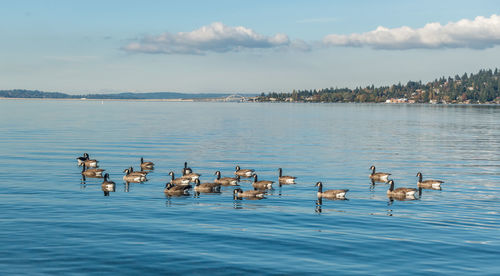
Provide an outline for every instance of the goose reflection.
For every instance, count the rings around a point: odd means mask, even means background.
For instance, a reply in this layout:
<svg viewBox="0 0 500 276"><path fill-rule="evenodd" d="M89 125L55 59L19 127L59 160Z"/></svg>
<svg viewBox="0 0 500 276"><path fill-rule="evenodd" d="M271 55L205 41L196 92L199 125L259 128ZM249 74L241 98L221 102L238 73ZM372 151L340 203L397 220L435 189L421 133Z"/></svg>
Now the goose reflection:
<svg viewBox="0 0 500 276"><path fill-rule="evenodd" d="M323 210L322 209L323 199L325 199L333 201L349 201L349 199L345 198L334 198L322 197L318 197L316 201L315 202L315 213L321 214ZM343 212L345 211L330 209L331 210L339 212Z"/></svg>
<svg viewBox="0 0 500 276"><path fill-rule="evenodd" d="M198 198L203 194L204 195L217 194L221 194L221 191L219 190L215 190L217 191L209 191L205 192L195 191L194 190L193 197Z"/></svg>
<svg viewBox="0 0 500 276"><path fill-rule="evenodd" d="M381 186L386 184L389 182L374 181L376 180L370 179L370 183L369 190L373 192L375 191L375 189L377 186Z"/></svg>
<svg viewBox="0 0 500 276"><path fill-rule="evenodd" d="M80 183L80 190L84 190L88 187L87 186L86 182L82 179Z"/></svg>
<svg viewBox="0 0 500 276"><path fill-rule="evenodd" d="M417 199L414 195L408 196L402 195L398 196L394 196L394 195L392 196L388 196L388 200L387 204L388 206L392 206L395 200L398 201L412 201Z"/></svg>
<svg viewBox="0 0 500 276"><path fill-rule="evenodd" d="M441 191L443 189L440 187L428 188L418 187L418 197L421 198L422 198L423 190L437 190Z"/></svg>
<svg viewBox="0 0 500 276"><path fill-rule="evenodd" d="M80 187L81 189L85 189L87 185L85 176L83 174L82 177L80 180Z"/></svg>
<svg viewBox="0 0 500 276"><path fill-rule="evenodd" d="M130 184L127 182L125 182L124 185L124 192L128 193L129 191Z"/></svg>
<svg viewBox="0 0 500 276"><path fill-rule="evenodd" d="M386 186L384 185L389 184L389 181L385 182L386 181L379 181L372 179L370 179L369 188L369 190L373 192L377 186Z"/></svg>
<svg viewBox="0 0 500 276"><path fill-rule="evenodd" d="M185 201L183 204L183 200L187 200L191 199L191 197L189 193L185 194L172 195L167 193L165 193L166 202L165 203L166 207L171 207L177 205L177 206L182 205L186 205Z"/></svg>
<svg viewBox="0 0 500 276"><path fill-rule="evenodd" d="M237 200L237 198L235 197L233 197L233 208L236 209L243 209L242 203L241 200Z"/></svg>
<svg viewBox="0 0 500 276"><path fill-rule="evenodd" d="M244 207L243 199L246 200L260 200L264 198L265 197L241 197L233 196L233 208L236 209L242 209L251 208L248 206Z"/></svg>
<svg viewBox="0 0 500 276"><path fill-rule="evenodd" d="M320 197L316 200L315 204L316 202L315 207L315 212L320 214L321 212L322 214L322 198Z"/></svg>
<svg viewBox="0 0 500 276"><path fill-rule="evenodd" d="M372 179L371 178L369 189L369 191L374 192L375 188L376 184L375 186L375 181Z"/></svg>
<svg viewBox="0 0 500 276"><path fill-rule="evenodd" d="M392 207L395 200L398 201L412 201L418 199L413 195L411 196L392 196L388 197L388 201L387 204L388 208L387 213L388 216L393 216L393 209L390 207Z"/></svg>

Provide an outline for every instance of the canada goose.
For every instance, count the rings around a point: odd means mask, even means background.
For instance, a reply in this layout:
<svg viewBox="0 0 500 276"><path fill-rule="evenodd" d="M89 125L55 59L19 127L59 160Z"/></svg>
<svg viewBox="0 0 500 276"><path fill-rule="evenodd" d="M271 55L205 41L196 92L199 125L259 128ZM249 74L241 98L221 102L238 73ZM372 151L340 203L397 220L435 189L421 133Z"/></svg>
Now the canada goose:
<svg viewBox="0 0 500 276"><path fill-rule="evenodd" d="M212 192L216 192L220 191L220 188L221 184L219 183L200 183L200 181L199 179L195 179L195 185L194 190L198 192L203 192L207 193Z"/></svg>
<svg viewBox="0 0 500 276"><path fill-rule="evenodd" d="M275 182L273 181L264 180L258 181L258 177L256 174L252 177L254 177L254 181L252 184L253 187L257 189L272 189L272 184Z"/></svg>
<svg viewBox="0 0 500 276"><path fill-rule="evenodd" d="M422 179L423 177L421 173L422 172L418 172L416 176L420 178L419 179L417 183L417 186L420 188L433 189L439 189L441 188L441 184L445 182L444 181L436 180L427 180L423 181Z"/></svg>
<svg viewBox="0 0 500 276"><path fill-rule="evenodd" d="M252 169L241 169L240 166L237 165L235 168L235 172L234 174L241 177L252 177L253 173L254 175L254 170Z"/></svg>
<svg viewBox="0 0 500 276"><path fill-rule="evenodd" d="M283 176L282 173L282 168L279 168L279 183L282 184L294 184L295 182L296 177L290 176Z"/></svg>
<svg viewBox="0 0 500 276"><path fill-rule="evenodd" d="M391 180L387 183L390 184L390 188L387 191L387 196L390 197L400 198L403 197L414 197L414 195L417 191L417 189L413 188L400 188L394 189L394 182L395 181Z"/></svg>
<svg viewBox="0 0 500 276"><path fill-rule="evenodd" d="M235 177L237 178L229 177L225 177L221 178L221 174L220 171L216 171L215 174L218 177L213 181L216 183L218 183L222 185L223 186L238 186L239 176Z"/></svg>
<svg viewBox="0 0 500 276"><path fill-rule="evenodd" d="M95 168L89 168L88 170L84 162L81 174L86 177L95 178L102 178L102 173L104 170L105 169Z"/></svg>
<svg viewBox="0 0 500 276"><path fill-rule="evenodd" d="M253 197L263 198L264 196L264 192L259 190L251 190L243 191L242 189L238 188L236 189L234 189L233 192L234 197L240 198L244 197L255 198Z"/></svg>
<svg viewBox="0 0 500 276"><path fill-rule="evenodd" d="M115 190L115 182L109 180L109 175L107 172L104 176L104 179L101 186L103 191L114 192Z"/></svg>
<svg viewBox="0 0 500 276"><path fill-rule="evenodd" d="M86 153L84 153L83 156L78 157L76 158L78 163L78 166L80 166L85 162L83 161L87 160L86 155L89 155Z"/></svg>
<svg viewBox="0 0 500 276"><path fill-rule="evenodd" d="M184 165L183 171L183 175L185 175L189 174L193 172L191 168L187 167L187 162L185 162Z"/></svg>
<svg viewBox="0 0 500 276"><path fill-rule="evenodd" d="M134 172L133 167L129 167L129 168L124 170L123 172L131 175L139 175L146 176L148 173L148 171L135 171Z"/></svg>
<svg viewBox="0 0 500 276"><path fill-rule="evenodd" d="M147 179L144 175L138 174L134 174L129 171L129 169L127 169L123 171L127 174L123 176L123 180L128 183L139 183L147 181Z"/></svg>
<svg viewBox="0 0 500 276"><path fill-rule="evenodd" d="M185 179L189 179L191 181L189 182L194 182L197 178L198 180L201 175L196 173L188 173L190 174L186 174L181 177L181 178Z"/></svg>
<svg viewBox="0 0 500 276"><path fill-rule="evenodd" d="M201 176L202 175L192 172L193 171L189 168L186 168L187 164L187 162L185 162L185 167L182 172L183 173L182 178L188 178L193 182Z"/></svg>
<svg viewBox="0 0 500 276"><path fill-rule="evenodd" d="M189 194L188 191L191 187L190 185L184 186L178 186L171 183L167 183L165 189L164 188L164 193L170 195L187 195Z"/></svg>
<svg viewBox="0 0 500 276"><path fill-rule="evenodd" d="M177 185L184 186L189 185L189 182L192 180L189 178L175 178L175 175L173 171L172 170L169 174L171 177L170 183L175 184L173 185Z"/></svg>
<svg viewBox="0 0 500 276"><path fill-rule="evenodd" d="M78 163L78 167L79 166L85 165L87 168L94 168L98 167L98 161L94 159L91 160L89 157L90 156L86 153L84 153L82 157L78 157L77 159Z"/></svg>
<svg viewBox="0 0 500 276"><path fill-rule="evenodd" d="M319 187L318 188L318 190L317 194L318 198L341 198L341 199L345 198L345 194L350 190L346 189L341 189L331 190L327 190L323 192L322 188L323 186L322 182L317 182L315 186Z"/></svg>
<svg viewBox="0 0 500 276"><path fill-rule="evenodd" d="M142 156L140 160L141 162L140 167L142 168L140 169L145 169L150 170L154 168L154 163L152 162L144 162L144 160Z"/></svg>
<svg viewBox="0 0 500 276"><path fill-rule="evenodd" d="M370 168L372 171L371 175L369 176L372 180L382 182L388 182L388 177L392 174L388 173L378 172L376 174L375 169L376 171L375 166L372 165Z"/></svg>

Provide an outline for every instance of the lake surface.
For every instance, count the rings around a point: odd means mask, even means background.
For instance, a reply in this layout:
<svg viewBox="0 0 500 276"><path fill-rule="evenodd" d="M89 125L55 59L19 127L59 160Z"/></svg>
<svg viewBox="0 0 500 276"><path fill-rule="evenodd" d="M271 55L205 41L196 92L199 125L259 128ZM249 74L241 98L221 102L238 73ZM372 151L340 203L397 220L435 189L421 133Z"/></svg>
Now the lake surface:
<svg viewBox="0 0 500 276"><path fill-rule="evenodd" d="M453 273L491 275L500 273L500 106L393 105L379 104L292 104L106 101L0 100L0 270L4 275L15 274L236 274L421 274L448 275ZM277 180L277 169L281 167L285 175L297 176L297 184L276 186L261 200L234 200L231 187L223 187L221 194L203 194L169 198L162 192L172 169L179 175L186 160L195 173L200 173L202 182L214 180L214 171L220 170L223 176L233 176L235 165L255 169L261 180ZM381 183L372 186L368 177L372 164L380 171L390 172L397 187L416 187L416 173L421 171L425 179L445 180L442 191L425 190L417 200L391 201L385 196L389 185ZM85 153L96 159L116 183L116 191L105 197L101 187L102 179L83 179L75 158ZM146 183L124 185L122 170L133 165L137 171L140 157L157 164ZM325 189L349 189L346 200L324 200L318 205L314 183L322 180ZM251 182L241 182L241 189L251 189Z"/></svg>

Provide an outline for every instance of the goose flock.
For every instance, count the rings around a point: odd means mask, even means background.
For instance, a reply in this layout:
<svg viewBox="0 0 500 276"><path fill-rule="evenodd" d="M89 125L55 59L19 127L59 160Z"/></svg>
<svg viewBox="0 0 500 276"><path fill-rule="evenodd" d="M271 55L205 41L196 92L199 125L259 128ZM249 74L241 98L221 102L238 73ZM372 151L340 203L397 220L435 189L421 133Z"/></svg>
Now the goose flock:
<svg viewBox="0 0 500 276"><path fill-rule="evenodd" d="M233 197L236 199L248 198L246 199L263 199L267 190L271 190L276 181L266 180L259 180L257 173L252 169L242 169L236 164L234 173L235 177L222 177L220 170L214 173L215 179L211 182L200 182L201 175L193 172L188 166L186 161L182 170L182 176L176 178L174 171L169 171L170 180L165 184L164 193L168 196L180 196L189 194L189 190L193 189L197 193L219 193L222 186L231 186L236 187L233 191ZM418 190L415 188L395 187L394 180L390 179L391 173L377 172L373 165L369 168L372 172L369 176L373 186L377 182L386 183L390 185L387 193L388 198L400 200L410 200L414 199L417 192L421 195L423 189L441 190L441 184L445 182L439 180L423 180L423 176L421 172L416 173L418 178L417 185ZM98 167L99 161L90 158L88 154L84 153L82 157L77 157L78 166L82 167L81 174L84 182L86 178L104 178L101 186L105 196L109 196L109 192L115 192L116 182L110 181L108 172L103 174L105 170ZM154 170L154 163L149 161L145 161L141 156L140 161L140 171L134 171L133 167L131 166L123 170L124 175L122 180L128 183L142 183L148 181L147 174ZM317 195L318 199L346 199L346 195L349 189L337 189L323 190L323 182L317 182L315 186L318 187ZM296 177L283 175L282 168L278 168L278 183L280 186L288 184L295 184ZM239 187L242 181L241 178L254 179L250 180L253 189L245 191Z"/></svg>

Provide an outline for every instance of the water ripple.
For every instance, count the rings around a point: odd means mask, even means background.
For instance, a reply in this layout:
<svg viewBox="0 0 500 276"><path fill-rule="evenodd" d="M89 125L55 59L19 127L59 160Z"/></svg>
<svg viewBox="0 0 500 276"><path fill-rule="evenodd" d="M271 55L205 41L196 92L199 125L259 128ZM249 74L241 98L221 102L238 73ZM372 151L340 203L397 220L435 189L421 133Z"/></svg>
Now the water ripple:
<svg viewBox="0 0 500 276"><path fill-rule="evenodd" d="M5 119L0 122L0 210L0 271L10 274L219 274L223 275L254 274L413 274L496 274L500 268L495 261L500 251L499 217L500 201L500 142L499 107L351 104L260 104L139 102L29 101L0 101L0 109ZM222 188L221 193L166 197L163 191L170 169L179 173L185 160L206 182L215 179L214 172L219 169L225 177L233 175L235 165L256 170L260 178L277 181L277 167L297 177L297 184L277 186L261 200L233 200L231 187ZM415 201L391 201L386 197L387 184L372 185L367 177L372 163L378 170L391 172L397 187L416 187L416 172L421 171L425 177L445 180L442 191L427 190ZM116 190L105 197L101 187L102 179L88 179L83 183L75 158L85 152L97 159L116 184ZM137 168L141 156L156 163L156 169L148 175L149 182L125 185L122 180L122 169L132 165ZM321 180L327 189L350 188L346 200L317 200L314 184ZM250 181L241 181L243 190L252 189Z"/></svg>

